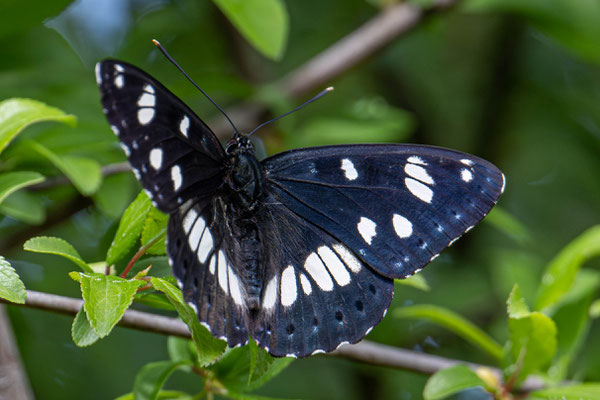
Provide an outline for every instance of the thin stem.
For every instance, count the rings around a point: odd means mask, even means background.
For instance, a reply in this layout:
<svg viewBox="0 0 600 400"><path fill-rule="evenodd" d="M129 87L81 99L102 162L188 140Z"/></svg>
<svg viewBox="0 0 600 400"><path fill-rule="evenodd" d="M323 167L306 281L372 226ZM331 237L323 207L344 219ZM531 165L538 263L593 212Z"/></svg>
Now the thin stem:
<svg viewBox="0 0 600 400"><path fill-rule="evenodd" d="M363 340L357 344L343 346L334 352L328 354L328 356L345 358L354 361L372 365L413 371L426 374L432 374L440 370L456 364L462 364L474 369L485 367L490 369L501 377L501 371L496 368L468 362L407 350ZM129 309L125 313L118 325L139 330L180 337L190 338L191 336L187 327L181 320ZM41 309L75 316L82 305L83 300L28 290L26 305L13 304L0 298L0 302L24 307ZM546 385L541 379L531 375L523 384L519 386L519 390L525 392L542 388Z"/></svg>
<svg viewBox="0 0 600 400"><path fill-rule="evenodd" d="M164 228L156 235L145 245L141 247L131 259L121 274L120 277L125 279L129 273L133 266L145 252L155 244L166 235L166 228Z"/></svg>

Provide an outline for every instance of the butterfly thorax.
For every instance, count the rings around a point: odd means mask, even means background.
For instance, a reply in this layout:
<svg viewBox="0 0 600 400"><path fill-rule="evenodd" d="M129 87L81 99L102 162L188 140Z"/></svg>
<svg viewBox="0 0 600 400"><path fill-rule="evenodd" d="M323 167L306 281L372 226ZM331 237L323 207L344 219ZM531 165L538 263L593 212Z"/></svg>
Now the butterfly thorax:
<svg viewBox="0 0 600 400"><path fill-rule="evenodd" d="M240 201L242 206L247 208L249 211L253 210L262 194L263 182L263 175L262 168L256 158L254 148L247 137L236 134L228 144L226 148L226 152L228 156L229 166L227 177L228 183L232 191L236 194Z"/></svg>

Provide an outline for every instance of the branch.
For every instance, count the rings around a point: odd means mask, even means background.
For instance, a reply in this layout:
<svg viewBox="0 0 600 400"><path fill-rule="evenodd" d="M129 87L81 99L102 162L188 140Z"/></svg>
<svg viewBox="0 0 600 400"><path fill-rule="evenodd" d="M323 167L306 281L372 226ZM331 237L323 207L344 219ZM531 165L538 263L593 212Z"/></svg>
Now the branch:
<svg viewBox="0 0 600 400"><path fill-rule="evenodd" d="M456 364L463 364L474 370L481 368L487 368L493 371L500 380L502 376L501 370L493 367L402 349L363 340L362 342L352 345L345 345L328 355L347 359L372 365L408 370L425 374L432 374L440 370ZM118 324L124 327L167 335L191 338L187 327L181 320L133 310L127 310ZM0 298L0 302L9 304L34 308L75 316L83 304L83 300L28 290L25 305L12 304ZM543 381L535 377L530 377L519 388L524 391L530 391L544 387Z"/></svg>

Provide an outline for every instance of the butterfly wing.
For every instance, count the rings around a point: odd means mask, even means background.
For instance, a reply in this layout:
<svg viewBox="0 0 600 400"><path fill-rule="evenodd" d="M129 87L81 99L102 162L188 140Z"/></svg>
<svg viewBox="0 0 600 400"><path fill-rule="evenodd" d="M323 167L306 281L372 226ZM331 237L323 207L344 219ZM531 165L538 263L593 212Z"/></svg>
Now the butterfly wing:
<svg viewBox="0 0 600 400"><path fill-rule="evenodd" d="M190 201L170 216L168 231L168 249L169 261L182 289L184 298L195 309L200 321L214 336L227 341L230 347L246 344L248 340L248 326L245 290L240 271L244 271L235 251L238 246L236 238L227 231L226 216L221 208L212 203L203 206Z"/></svg>
<svg viewBox="0 0 600 400"><path fill-rule="evenodd" d="M320 226L296 214L271 196L267 196L261 218L263 243L262 252L264 257L265 275L260 313L251 325L252 335L259 345L275 356L295 356L302 357L312 354L331 351L344 343L354 343L361 340L383 317L393 297L393 280L375 273L343 244Z"/></svg>
<svg viewBox="0 0 600 400"><path fill-rule="evenodd" d="M504 176L495 166L479 158L455 151L426 146L404 145L349 145L294 150L276 155L263 161L265 172L265 215L260 218L270 231L264 233L268 246L264 246L267 270L262 302L263 310L253 330L253 337L272 354L303 356L317 352L333 350L343 343L353 343L363 338L384 316L393 296L393 278L405 278L420 270L444 249L483 218L496 202L504 187Z"/></svg>
<svg viewBox="0 0 600 400"><path fill-rule="evenodd" d="M270 195L300 217L318 226L351 249L353 253L377 272L389 278L402 278L412 275L432 260L446 247L480 221L496 203L504 188L504 176L493 164L471 155L442 148L414 145L347 145L293 150L273 156L263 161L267 179L266 189Z"/></svg>
<svg viewBox="0 0 600 400"><path fill-rule="evenodd" d="M160 210L169 213L176 209L189 199L210 199L223 180L224 150L211 130L181 101L160 83L150 76L136 67L120 61L108 60L96 64L96 78L100 89L103 108L111 127L119 139L134 172L149 195Z"/></svg>

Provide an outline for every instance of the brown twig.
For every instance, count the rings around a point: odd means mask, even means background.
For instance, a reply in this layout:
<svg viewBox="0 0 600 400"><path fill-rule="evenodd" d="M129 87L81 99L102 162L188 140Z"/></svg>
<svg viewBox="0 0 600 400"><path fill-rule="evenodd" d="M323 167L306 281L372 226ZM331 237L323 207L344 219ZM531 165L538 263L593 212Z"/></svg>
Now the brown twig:
<svg viewBox="0 0 600 400"><path fill-rule="evenodd" d="M357 344L343 346L328 356L340 357L367 364L413 371L425 374L432 374L440 370L456 364L463 364L475 370L479 368L487 368L493 371L500 378L502 374L499 369L478 364L426 354L375 343L364 340ZM190 334L187 327L181 320L133 310L127 310L119 323L121 326L160 334L190 338ZM83 304L83 300L34 291L27 291L27 300L24 306L75 316ZM531 377L520 387L520 390L529 391L544 387L544 383L539 378ZM0 302L11 304L1 299Z"/></svg>

